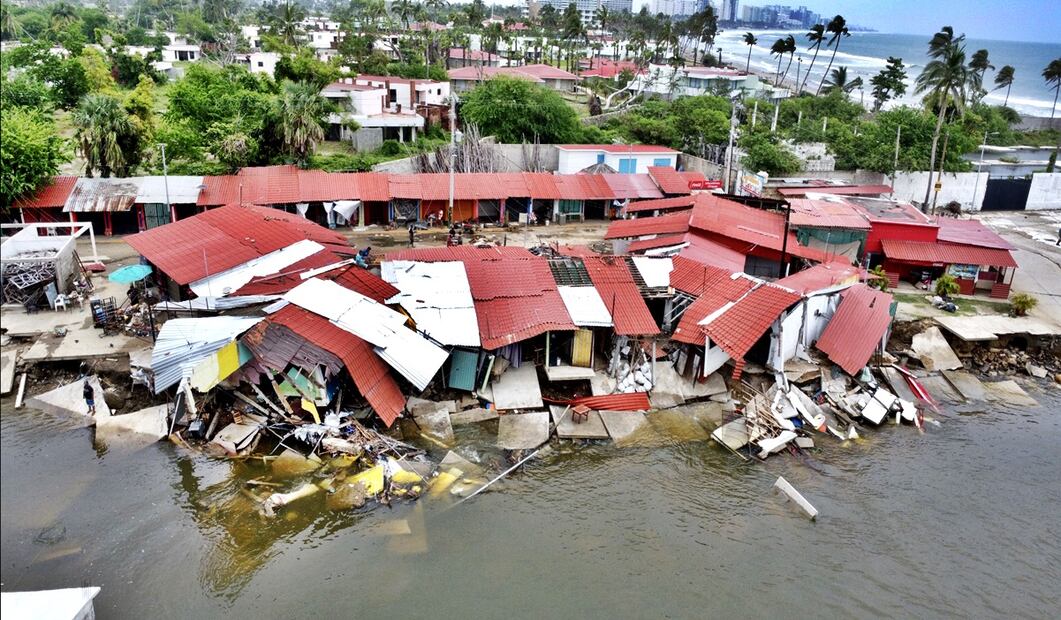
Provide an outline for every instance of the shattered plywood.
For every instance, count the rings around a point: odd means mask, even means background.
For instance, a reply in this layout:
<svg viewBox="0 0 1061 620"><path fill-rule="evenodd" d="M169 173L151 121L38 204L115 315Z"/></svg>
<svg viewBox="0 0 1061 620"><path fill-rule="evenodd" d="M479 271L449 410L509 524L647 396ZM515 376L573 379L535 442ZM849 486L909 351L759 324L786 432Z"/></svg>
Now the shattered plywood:
<svg viewBox="0 0 1061 620"><path fill-rule="evenodd" d="M586 419L579 423L575 422L570 408L562 406L550 406L550 414L556 429L557 436L563 439L606 439L610 437L598 412L594 410L589 411Z"/></svg>
<svg viewBox="0 0 1061 620"><path fill-rule="evenodd" d="M962 368L963 365L948 343L938 327L933 326L920 333L913 336L911 348L926 369L931 371L952 370Z"/></svg>
<svg viewBox="0 0 1061 620"><path fill-rule="evenodd" d="M134 446L147 445L158 441L166 436L168 432L167 420L169 407L165 404L142 409L131 413L106 417L98 420L96 426L96 438L103 441L109 445L117 445Z"/></svg>
<svg viewBox="0 0 1061 620"><path fill-rule="evenodd" d="M497 419L499 416L496 409L475 408L450 414L450 421L453 426L462 425L482 422Z"/></svg>
<svg viewBox="0 0 1061 620"><path fill-rule="evenodd" d="M492 383L493 397L493 402L497 409L504 410L541 408L543 404L536 366L528 364L516 369L511 368Z"/></svg>
<svg viewBox="0 0 1061 620"><path fill-rule="evenodd" d="M983 401L987 399L988 395L983 383L976 376L964 371L944 371L943 375L950 383L966 400L973 401Z"/></svg>
<svg viewBox="0 0 1061 620"><path fill-rule="evenodd" d="M1039 403L1025 392L1014 380L1006 380L1005 381L983 384L988 391L988 395L991 400L1015 406L1024 407L1036 407Z"/></svg>
<svg viewBox="0 0 1061 620"><path fill-rule="evenodd" d="M510 450L523 449L533 449L549 440L549 414L543 410L520 414L512 414L501 416L499 422L497 445L501 448Z"/></svg>
<svg viewBox="0 0 1061 620"><path fill-rule="evenodd" d="M95 424L98 419L108 417L112 414L104 399L104 391L97 376L87 377L89 384L93 387L96 412L95 419L88 415L88 407L83 397L83 378L69 384L29 398L26 402L26 406L49 413L61 415L75 414L83 417L83 420L89 424Z"/></svg>

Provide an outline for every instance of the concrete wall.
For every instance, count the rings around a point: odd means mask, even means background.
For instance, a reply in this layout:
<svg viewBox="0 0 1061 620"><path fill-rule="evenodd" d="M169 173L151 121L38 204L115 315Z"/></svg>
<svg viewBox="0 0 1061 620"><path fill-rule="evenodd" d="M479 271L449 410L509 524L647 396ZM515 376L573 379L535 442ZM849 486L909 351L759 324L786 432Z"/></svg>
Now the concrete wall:
<svg viewBox="0 0 1061 620"><path fill-rule="evenodd" d="M382 145L383 139L383 130L380 128L370 128L362 127L354 134L353 141L354 148L358 151L366 152L376 150Z"/></svg>
<svg viewBox="0 0 1061 620"><path fill-rule="evenodd" d="M1061 173L1035 173L1033 177L1026 206L1027 210L1061 209Z"/></svg>
<svg viewBox="0 0 1061 620"><path fill-rule="evenodd" d="M397 174L412 174L416 173L414 163L414 158L403 158L405 159L394 160L374 165L372 169L375 172L381 172Z"/></svg>
<svg viewBox="0 0 1061 620"><path fill-rule="evenodd" d="M679 164L683 170L701 172L707 179L721 179L723 172L723 166L692 155L682 153L679 157Z"/></svg>
<svg viewBox="0 0 1061 620"><path fill-rule="evenodd" d="M936 200L937 209L952 201L960 203L963 211L979 211L982 204L989 174L985 172L979 173L970 172L966 173L944 173L941 178L942 187ZM893 198L914 202L920 205L924 200L930 172L898 172L892 184L894 189ZM928 202L932 204L932 194Z"/></svg>
<svg viewBox="0 0 1061 620"><path fill-rule="evenodd" d="M1061 130L1061 116L1056 117L1052 120L1047 117L1035 117L1022 115L1020 123L1013 129L1023 131L1029 131L1046 129L1051 128Z"/></svg>

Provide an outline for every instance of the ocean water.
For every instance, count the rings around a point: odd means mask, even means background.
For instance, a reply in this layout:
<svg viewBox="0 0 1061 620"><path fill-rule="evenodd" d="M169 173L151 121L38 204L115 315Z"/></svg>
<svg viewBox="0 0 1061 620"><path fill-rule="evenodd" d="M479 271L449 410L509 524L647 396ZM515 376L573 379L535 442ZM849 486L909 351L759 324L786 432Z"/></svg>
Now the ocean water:
<svg viewBox="0 0 1061 620"><path fill-rule="evenodd" d="M1049 117L1055 91L1048 88L1041 74L1051 60L1061 57L1061 43L1046 43L1003 41L969 38L966 43L967 56L980 49L988 49L990 62L997 68L986 73L984 81L987 89L994 88L995 71L1006 64L1015 68L1015 79L1009 97L1009 106L1024 114ZM908 92L902 100L889 104L916 103L920 97L914 94L913 82L928 61L927 54L929 35L917 35L855 32L842 40L833 67L847 66L850 79L861 76L865 84L865 104L870 105L872 100L868 80L884 67L889 56L902 58L908 74ZM797 38L797 57L803 57L801 77L810 65L813 54L809 49L804 32L771 31L754 31L760 42L752 49L751 68L760 72L776 72L778 62L768 51L775 40L791 34ZM716 38L715 47L722 47L724 61L742 68L747 61L748 48L743 42L744 29L721 32ZM807 88L820 83L832 52L823 48L814 66ZM985 99L987 103L1001 105L1005 97L1005 89L990 92ZM795 78L798 62L793 62L789 75L790 80ZM788 61L787 57L781 64L782 73Z"/></svg>

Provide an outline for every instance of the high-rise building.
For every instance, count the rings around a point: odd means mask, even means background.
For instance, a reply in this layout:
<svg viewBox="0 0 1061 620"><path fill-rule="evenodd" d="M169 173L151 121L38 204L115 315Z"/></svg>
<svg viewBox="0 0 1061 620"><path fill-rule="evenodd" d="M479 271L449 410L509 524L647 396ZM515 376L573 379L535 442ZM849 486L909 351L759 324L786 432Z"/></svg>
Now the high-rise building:
<svg viewBox="0 0 1061 620"><path fill-rule="evenodd" d="M700 3L698 0L653 0L650 4L650 11L654 14L662 13L669 16L687 16L692 15L698 12Z"/></svg>
<svg viewBox="0 0 1061 620"><path fill-rule="evenodd" d="M738 11L739 5L737 0L720 0L720 5L718 17L719 21L737 21L740 15Z"/></svg>
<svg viewBox="0 0 1061 620"><path fill-rule="evenodd" d="M595 24L597 10L602 6L606 6L611 13L632 12L633 0L541 0L537 3L542 7L549 5L553 6L558 13L562 13L573 1L581 15L583 25L587 26Z"/></svg>

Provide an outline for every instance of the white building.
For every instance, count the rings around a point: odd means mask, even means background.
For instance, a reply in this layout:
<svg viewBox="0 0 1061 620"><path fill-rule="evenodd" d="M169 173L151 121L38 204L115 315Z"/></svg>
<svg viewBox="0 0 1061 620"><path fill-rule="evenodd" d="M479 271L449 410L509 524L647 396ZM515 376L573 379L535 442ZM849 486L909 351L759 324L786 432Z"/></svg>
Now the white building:
<svg viewBox="0 0 1061 620"><path fill-rule="evenodd" d="M791 96L791 92L786 89L775 87L760 80L755 76L738 70L709 67L673 67L665 65L649 65L645 73L637 78L641 82L638 86L643 92L652 93L668 98L714 94L725 96L741 95L762 98L776 102Z"/></svg>
<svg viewBox="0 0 1061 620"><path fill-rule="evenodd" d="M559 157L558 174L575 174L592 166L603 164L620 173L647 173L650 166L676 167L679 152L673 149L661 146L641 145L603 144L605 145L557 145Z"/></svg>
<svg viewBox="0 0 1061 620"><path fill-rule="evenodd" d="M373 145L385 139L394 139L400 142L416 139L418 130L424 129L431 106L435 106L436 117L442 112L437 106L444 106L449 96L449 84L427 80L415 80L383 76L363 76L344 78L325 87L320 95L335 103L341 111L328 117L331 125L330 137L343 140L352 139L356 144ZM362 128L352 134L343 124L348 120L354 121ZM373 129L378 139L365 142L367 136Z"/></svg>
<svg viewBox="0 0 1061 620"><path fill-rule="evenodd" d="M250 54L237 55L237 61L245 65L251 73L264 73L271 76L275 74L275 69L278 62L281 57L280 53L270 52L251 52Z"/></svg>
<svg viewBox="0 0 1061 620"><path fill-rule="evenodd" d="M242 38L247 41L248 45L253 49L259 49L262 47L261 34L262 27L255 25L245 25L240 28Z"/></svg>

